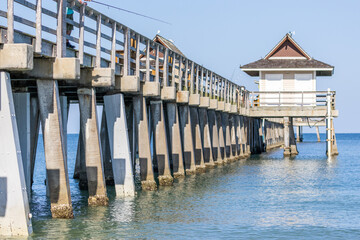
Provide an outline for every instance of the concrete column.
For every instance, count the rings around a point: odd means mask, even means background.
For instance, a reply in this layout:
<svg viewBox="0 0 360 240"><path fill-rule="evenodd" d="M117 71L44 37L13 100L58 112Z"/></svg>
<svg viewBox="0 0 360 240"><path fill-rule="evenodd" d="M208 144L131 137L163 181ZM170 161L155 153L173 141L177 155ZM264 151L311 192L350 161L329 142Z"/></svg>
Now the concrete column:
<svg viewBox="0 0 360 240"><path fill-rule="evenodd" d="M173 185L173 178L171 175L169 156L166 131L165 124L164 110L162 101L153 101L149 104L151 105L152 125L153 129L154 149L154 158L156 159L158 168L158 175L159 185L165 186L169 186Z"/></svg>
<svg viewBox="0 0 360 240"><path fill-rule="evenodd" d="M237 159L237 145L236 128L236 124L235 117L233 114L229 114L230 139L230 152L231 158L233 161Z"/></svg>
<svg viewBox="0 0 360 240"><path fill-rule="evenodd" d="M14 93L13 96L17 125L21 150L22 159L23 163L25 180L28 197L30 200L31 196L31 172L30 149L30 93Z"/></svg>
<svg viewBox="0 0 360 240"><path fill-rule="evenodd" d="M113 175L116 193L117 196L135 196L135 187L132 155L130 149L129 133L127 127L127 118L124 98L124 94L116 94L104 96L104 104L108 134L108 138L110 147L111 154ZM143 187L149 187L156 190L156 184L153 177L152 168L151 164L150 174L148 179L145 171L148 165L140 165L141 169L141 174ZM147 164L147 159L143 160L144 150L144 146L143 142L139 142L142 144L142 148L139 147L140 164ZM144 131L144 126L143 128L144 120L139 123L139 130ZM145 129L144 138L149 137L147 129ZM151 182L146 182L147 179L152 180L153 186L146 184ZM150 151L150 146L148 146L146 150ZM147 124L147 119L145 116L145 124ZM140 104L137 108L141 108ZM151 155L150 157L150 165L151 163ZM141 97L139 100L141 104Z"/></svg>
<svg viewBox="0 0 360 240"><path fill-rule="evenodd" d="M218 126L219 145L221 157L223 161L222 163L227 163L226 153L225 144L225 140L222 116L222 112L216 112L215 111L217 120Z"/></svg>
<svg viewBox="0 0 360 240"><path fill-rule="evenodd" d="M186 174L192 174L196 172L195 160L195 156L193 140L193 135L191 127L192 123L191 122L192 120L190 116L190 110L188 105L179 105L180 125L183 147L184 156L184 161Z"/></svg>
<svg viewBox="0 0 360 240"><path fill-rule="evenodd" d="M137 96L133 98L134 108L135 117L137 125L137 133L138 147L140 167L140 175L142 187L145 190L153 191L157 189L157 185L155 181L154 176L153 165L151 156L150 141L149 130L148 115L145 97L141 96Z"/></svg>
<svg viewBox="0 0 360 240"><path fill-rule="evenodd" d="M79 137L78 142L76 159L75 166L74 175L74 179L79 179L79 188L82 190L88 190L88 184L86 168L85 157L85 148L84 141L82 137L82 128L80 127L79 133Z"/></svg>
<svg viewBox="0 0 360 240"><path fill-rule="evenodd" d="M10 78L9 74L4 72L0 72L0 130L1 134L0 155L0 228L0 235L5 236L29 236L32 232L32 226L30 216L28 197L26 190L26 184L21 152L20 144L15 112L12 92Z"/></svg>
<svg viewBox="0 0 360 240"><path fill-rule="evenodd" d="M230 129L229 118L229 114L227 113L222 113L222 124L224 133L225 147L225 162L228 162L233 160L231 154L231 140Z"/></svg>
<svg viewBox="0 0 360 240"><path fill-rule="evenodd" d="M114 185L114 179L112 165L112 158L109 139L108 132L106 116L105 106L103 106L103 110L101 123L100 132L100 138L101 144L102 150L101 148L103 159L103 164L104 174L106 185Z"/></svg>
<svg viewBox="0 0 360 240"><path fill-rule="evenodd" d="M184 162L182 150L182 145L180 131L180 123L177 104L175 103L167 103L166 109L167 109L167 123L169 137L168 139L168 143L170 155L171 160L173 168L173 174L175 178L177 178L185 176Z"/></svg>
<svg viewBox="0 0 360 240"><path fill-rule="evenodd" d="M320 137L319 128L317 125L316 127L317 141L320 142Z"/></svg>
<svg viewBox="0 0 360 240"><path fill-rule="evenodd" d="M246 140L246 155L249 157L251 154L251 145L250 147L251 141L251 135L252 133L251 128L251 124L250 120L252 120L248 117L245 117L245 124Z"/></svg>
<svg viewBox="0 0 360 240"><path fill-rule="evenodd" d="M336 137L334 127L334 120L332 117L331 122L331 126L332 138L331 136L332 144L332 151L331 155L337 155L339 154L337 146Z"/></svg>
<svg viewBox="0 0 360 240"><path fill-rule="evenodd" d="M108 199L106 191L106 186L103 167L103 162L101 149L100 142L100 136L98 126L96 102L96 94L94 89L80 88L77 92L78 94L80 110L80 128L82 128L82 134L81 136L84 142L85 150L85 161L87 177L89 197L88 200L88 204L91 205L105 206L108 205Z"/></svg>
<svg viewBox="0 0 360 240"><path fill-rule="evenodd" d="M296 134L296 140L297 142L301 142L300 137L300 126L296 126L297 133Z"/></svg>
<svg viewBox="0 0 360 240"><path fill-rule="evenodd" d="M209 128L211 140L213 157L215 164L219 165L223 164L223 160L221 156L220 146L219 141L219 132L218 123L215 110L208 110L208 118Z"/></svg>
<svg viewBox="0 0 360 240"><path fill-rule="evenodd" d="M241 139L241 143L240 147L242 154L243 158L246 158L247 157L246 144L247 140L246 138L245 121L245 117L243 116L239 116L240 118L240 125Z"/></svg>
<svg viewBox="0 0 360 240"><path fill-rule="evenodd" d="M199 120L201 133L201 137L203 144L203 151L205 166L208 167L213 167L215 166L211 141L209 125L207 109L205 108L199 108Z"/></svg>
<svg viewBox="0 0 360 240"><path fill-rule="evenodd" d="M291 155L297 155L298 153L297 149L295 136L294 131L293 123L293 119L291 116L290 121L290 127L289 125L290 133L290 141Z"/></svg>
<svg viewBox="0 0 360 240"><path fill-rule="evenodd" d="M31 97L30 100L30 156L31 174L31 178L30 182L31 186L33 183L33 179L36 155L38 140L40 124L40 115L38 102L38 98L36 97Z"/></svg>
<svg viewBox="0 0 360 240"><path fill-rule="evenodd" d="M290 142L290 131L289 127L290 123L290 118L288 117L284 117L284 156L289 156L291 155Z"/></svg>
<svg viewBox="0 0 360 240"><path fill-rule="evenodd" d="M241 151L241 131L240 120L240 116L238 115L234 115L234 120L236 124L235 130L236 140L236 157L237 159L241 159L242 158Z"/></svg>
<svg viewBox="0 0 360 240"><path fill-rule="evenodd" d="M40 115L44 142L44 146L46 165L48 180L47 182L49 189L52 216L55 218L73 218L71 199L68 175L68 171L66 167L67 157L64 147L62 119L60 105L58 85L57 81L49 80L37 80L37 84L40 110Z"/></svg>
<svg viewBox="0 0 360 240"><path fill-rule="evenodd" d="M244 146L243 133L244 135L243 130L242 116L237 115L238 122L237 127L238 140L239 150L238 157L241 159L245 158L244 153L244 151L243 144Z"/></svg>
<svg viewBox="0 0 360 240"><path fill-rule="evenodd" d="M191 127L192 130L193 144L195 156L196 172L202 173L205 172L205 165L203 151L203 144L201 139L201 135L199 119L198 110L196 107L190 107Z"/></svg>

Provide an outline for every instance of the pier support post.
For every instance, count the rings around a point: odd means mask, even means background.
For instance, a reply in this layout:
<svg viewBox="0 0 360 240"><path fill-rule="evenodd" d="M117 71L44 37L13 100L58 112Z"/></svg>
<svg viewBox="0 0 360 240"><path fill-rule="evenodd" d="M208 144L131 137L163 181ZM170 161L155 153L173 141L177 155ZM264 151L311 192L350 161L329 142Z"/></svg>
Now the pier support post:
<svg viewBox="0 0 360 240"><path fill-rule="evenodd" d="M166 131L165 126L164 110L162 101L150 101L151 108L152 122L154 145L154 156L157 162L158 170L158 175L159 185L165 186L169 186L173 185L173 178L171 175L169 156Z"/></svg>
<svg viewBox="0 0 360 240"><path fill-rule="evenodd" d="M195 160L194 145L193 141L192 124L192 120L190 116L190 110L188 105L180 105L179 108L181 131L182 140L184 151L183 149L184 155L184 161L186 174L194 174L196 171Z"/></svg>
<svg viewBox="0 0 360 240"><path fill-rule="evenodd" d="M167 124L169 136L168 141L169 150L172 164L173 168L173 174L175 178L177 178L185 176L184 162L182 150L182 144L180 132L180 123L177 104L175 103L167 103L166 107L167 111Z"/></svg>
<svg viewBox="0 0 360 240"><path fill-rule="evenodd" d="M297 155L298 153L297 149L295 136L294 131L293 123L293 119L291 116L290 121L290 126L289 124L290 133L290 141L291 155Z"/></svg>
<svg viewBox="0 0 360 240"><path fill-rule="evenodd" d="M37 84L40 110L40 114L44 143L44 147L47 173L51 207L51 213L54 218L73 218L73 214L71 201L70 190L66 160L67 159L66 152L64 148L64 139L59 97L58 85L57 81L49 80L37 80Z"/></svg>
<svg viewBox="0 0 360 240"><path fill-rule="evenodd" d="M205 108L200 108L198 109L199 113L199 120L201 133L201 137L203 144L203 151L205 166L208 167L214 167L215 165L213 157L213 153L211 141L209 125L207 109Z"/></svg>
<svg viewBox="0 0 360 240"><path fill-rule="evenodd" d="M30 146L30 93L14 93L13 96L17 125L21 150L24 172L27 193L29 200L31 197L31 175Z"/></svg>
<svg viewBox="0 0 360 240"><path fill-rule="evenodd" d="M0 72L0 130L2 138L0 140L1 141L0 148L0 193L0 235L5 236L29 236L32 232L32 226L30 216L29 204L26 189L26 184L21 152L20 144L15 112L12 92L10 78L9 74L4 72Z"/></svg>
<svg viewBox="0 0 360 240"><path fill-rule="evenodd" d="M112 163L112 158L109 139L108 132L106 116L106 112L105 110L106 108L104 103L103 110L101 123L100 132L100 138L102 150L104 175L106 184L107 185L114 185L114 181Z"/></svg>
<svg viewBox="0 0 360 240"><path fill-rule="evenodd" d="M289 156L291 155L290 140L290 127L289 129L290 122L290 118L288 117L284 117L284 156Z"/></svg>
<svg viewBox="0 0 360 240"><path fill-rule="evenodd" d="M95 89L82 88L77 91L79 100L80 112L80 128L82 128L82 134L81 136L84 142L85 150L85 161L87 177L89 198L88 199L88 204L96 206L104 206L108 205L108 199L106 191L106 185L104 176L102 155L100 143L100 136L98 126L96 102L96 98Z"/></svg>
<svg viewBox="0 0 360 240"><path fill-rule="evenodd" d="M230 136L230 154L231 158L233 161L237 159L237 143L236 128L236 124L235 117L233 114L229 114L229 118Z"/></svg>
<svg viewBox="0 0 360 240"><path fill-rule="evenodd" d="M190 108L191 126L193 139L195 158L196 172L201 173L205 172L205 165L203 151L203 143L202 145L200 126L198 110L196 107L188 107Z"/></svg>
<svg viewBox="0 0 360 240"><path fill-rule="evenodd" d="M220 146L219 141L219 131L217 119L215 110L208 110L208 118L209 128L211 140L212 150L214 162L215 164L219 165L223 164L223 160L221 156Z"/></svg>
<svg viewBox="0 0 360 240"><path fill-rule="evenodd" d="M79 137L78 142L76 159L75 166L74 175L74 179L79 179L79 188L82 190L86 190L88 189L88 185L86 169L85 156L85 148L84 141L82 137L82 128L80 127L79 133Z"/></svg>
<svg viewBox="0 0 360 240"><path fill-rule="evenodd" d="M316 127L317 141L320 142L321 141L320 137L319 128L317 125Z"/></svg>
<svg viewBox="0 0 360 240"><path fill-rule="evenodd" d="M222 162L224 165L228 161L226 156L225 141L224 130L223 126L222 113L220 112L215 112L216 114L218 130L219 141L220 153L223 161Z"/></svg>
<svg viewBox="0 0 360 240"><path fill-rule="evenodd" d="M231 155L232 148L231 147L231 140L230 129L229 118L229 114L227 113L222 113L222 124L224 132L225 148L225 162L231 162L233 159Z"/></svg>
<svg viewBox="0 0 360 240"><path fill-rule="evenodd" d="M331 133L332 131L331 142L332 146L331 148L332 152L331 155L337 155L339 154L337 146L336 137L334 127L334 120L332 117L331 122Z"/></svg>
<svg viewBox="0 0 360 240"><path fill-rule="evenodd" d="M142 95L133 98L135 116L137 125L137 133L138 147L140 167L140 174L142 189L146 190L153 191L157 189L157 185L154 178L153 164L152 162L150 144L149 130L148 115L146 100Z"/></svg>
<svg viewBox="0 0 360 240"><path fill-rule="evenodd" d="M246 146L246 155L248 158L251 154L251 145L250 147L251 141L251 135L250 120L252 120L248 117L244 117L245 130Z"/></svg>
<svg viewBox="0 0 360 240"><path fill-rule="evenodd" d="M39 132L40 124L40 115L38 102L38 98L36 97L31 97L30 100L30 156L31 174L31 178L30 183L32 187L32 185L34 181L34 171L35 163L37 148Z"/></svg>
<svg viewBox="0 0 360 240"><path fill-rule="evenodd" d="M135 187L132 155L130 149L129 133L127 125L127 118L124 99L124 94L115 94L104 96L104 104L106 119L112 162L113 175L116 193L117 196L135 196ZM147 170L146 172L147 165L141 165L142 164L147 164L147 159L145 159L145 163L142 157L144 153L144 145L141 141L142 147L139 146L139 152L141 172L142 184L145 189L148 187L153 190L157 188L152 173L151 156L150 159L150 176L147 176ZM139 136L143 138L149 137L148 132L146 127L145 136L141 135ZM139 130L144 131L142 126L145 122L141 122L137 125L141 125ZM146 182L147 178L151 180L151 182ZM145 185L149 183L154 185ZM142 101L141 97L138 101ZM137 107L141 109L141 105ZM150 151L150 145L149 147L148 151ZM147 119L145 115L145 121Z"/></svg>

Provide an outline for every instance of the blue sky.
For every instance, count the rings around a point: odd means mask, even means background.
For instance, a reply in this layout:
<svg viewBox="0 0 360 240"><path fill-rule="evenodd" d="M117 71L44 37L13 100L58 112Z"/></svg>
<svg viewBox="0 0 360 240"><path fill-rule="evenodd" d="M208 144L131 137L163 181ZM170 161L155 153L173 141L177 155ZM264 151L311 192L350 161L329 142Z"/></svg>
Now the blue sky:
<svg viewBox="0 0 360 240"><path fill-rule="evenodd" d="M335 74L331 77L319 77L317 83L317 90L325 90L329 88L337 91L336 105L340 112L340 117L335 120L335 131L340 132L360 132L360 126L357 122L360 116L360 112L357 108L360 87L358 70L360 65L359 57L360 51L359 41L360 1L345 0L341 1L321 0L284 1L276 0L253 1L231 0L216 0L196 1L184 0L180 1L158 0L153 1L143 0L124 1L120 0L96 0L109 4L165 20L173 24L168 25L89 2L89 6L102 12L106 12L108 16L130 27L148 37L153 37L160 29L160 34L167 38L172 39L186 56L227 78L252 90L257 90L254 79L239 70L239 66L263 58L288 31L296 31L294 38L310 56L335 66ZM69 132L76 132L78 127L77 106L72 106L70 113L72 118L69 124Z"/></svg>

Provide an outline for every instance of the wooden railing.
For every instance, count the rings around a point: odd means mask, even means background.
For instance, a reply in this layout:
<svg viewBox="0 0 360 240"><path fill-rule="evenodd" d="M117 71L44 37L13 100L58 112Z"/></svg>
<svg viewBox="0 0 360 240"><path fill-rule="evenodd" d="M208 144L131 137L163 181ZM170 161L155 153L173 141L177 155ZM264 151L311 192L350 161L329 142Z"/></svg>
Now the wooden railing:
<svg viewBox="0 0 360 240"><path fill-rule="evenodd" d="M265 92L264 91L260 92L249 92L250 98L250 104L251 108L262 107L310 107L327 106L327 95L330 94L331 104L331 108L335 110L335 100L336 92L334 91L326 92L328 91L302 91L304 92L296 91L278 91L280 92L273 91L269 91Z"/></svg>
<svg viewBox="0 0 360 240"><path fill-rule="evenodd" d="M206 68L192 60L172 51L144 36L134 30L95 10L74 0L32 0L34 4L28 0L8 0L7 9L0 9L0 17L7 18L7 24L5 28L7 32L6 43L22 42L13 35L20 31L33 37L31 44L34 46L35 55L50 57L75 57L80 59L80 63L82 67L107 68L115 69L115 75L134 75L139 77L141 81L158 81L163 86L174 86L179 92L183 90L235 104L245 100L240 101L239 96L247 98L247 95L241 96L241 87L216 73ZM44 25L43 19L45 15L57 21L55 29ZM66 19L66 7L70 7L75 11L74 20ZM75 26L72 36L66 34L66 23ZM66 40L76 44L76 50L66 48ZM22 7L32 10L33 14L23 14ZM31 27L32 31L24 31L19 26ZM16 30L14 28L14 22L19 23ZM54 43L49 35L57 38ZM48 50L49 46L53 49Z"/></svg>

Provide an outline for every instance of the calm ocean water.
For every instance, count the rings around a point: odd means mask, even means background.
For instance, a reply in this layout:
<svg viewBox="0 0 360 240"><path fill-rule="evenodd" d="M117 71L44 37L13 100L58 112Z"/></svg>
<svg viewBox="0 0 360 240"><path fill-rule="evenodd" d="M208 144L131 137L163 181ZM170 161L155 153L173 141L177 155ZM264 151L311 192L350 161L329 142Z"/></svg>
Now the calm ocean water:
<svg viewBox="0 0 360 240"><path fill-rule="evenodd" d="M71 220L52 219L44 185L45 173L45 165L42 138L39 138L39 143L31 208L34 232L32 239L117 239L130 238L153 239L270 239L360 239L360 134L338 134L337 138L340 155L329 161L325 155L325 142L317 143L315 134L305 134L305 142L298 144L299 155L294 158L283 159L282 149L253 156L249 159L240 161L210 170L205 174L187 177L180 181L176 181L173 187L166 187L154 192L139 192L135 198L123 199L115 199L113 187L108 188L110 203L109 207L87 207L87 191L80 191L76 180L72 179L76 152L78 135L68 135L68 158L72 200L75 218Z"/></svg>

